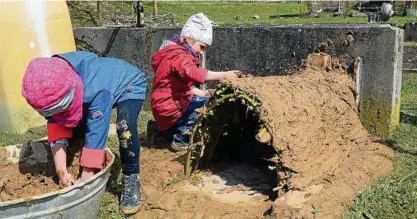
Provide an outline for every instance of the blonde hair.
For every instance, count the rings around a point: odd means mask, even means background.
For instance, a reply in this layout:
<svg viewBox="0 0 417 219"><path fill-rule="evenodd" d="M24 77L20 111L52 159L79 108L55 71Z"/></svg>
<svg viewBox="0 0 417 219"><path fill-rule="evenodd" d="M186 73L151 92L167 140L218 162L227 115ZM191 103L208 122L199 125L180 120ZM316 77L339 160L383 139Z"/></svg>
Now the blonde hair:
<svg viewBox="0 0 417 219"><path fill-rule="evenodd" d="M196 40L190 37L184 36L180 36L180 40L179 38L180 43L186 42L187 44L191 45L195 43L196 41Z"/></svg>

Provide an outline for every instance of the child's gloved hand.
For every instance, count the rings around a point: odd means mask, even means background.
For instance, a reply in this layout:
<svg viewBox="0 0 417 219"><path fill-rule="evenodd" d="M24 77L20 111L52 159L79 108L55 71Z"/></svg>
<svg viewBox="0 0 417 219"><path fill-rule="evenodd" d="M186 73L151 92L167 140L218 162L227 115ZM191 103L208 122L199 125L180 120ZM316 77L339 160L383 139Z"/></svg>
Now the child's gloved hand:
<svg viewBox="0 0 417 219"><path fill-rule="evenodd" d="M68 187L74 184L75 181L72 175L66 171L58 170L57 172L59 179L59 183L61 186Z"/></svg>

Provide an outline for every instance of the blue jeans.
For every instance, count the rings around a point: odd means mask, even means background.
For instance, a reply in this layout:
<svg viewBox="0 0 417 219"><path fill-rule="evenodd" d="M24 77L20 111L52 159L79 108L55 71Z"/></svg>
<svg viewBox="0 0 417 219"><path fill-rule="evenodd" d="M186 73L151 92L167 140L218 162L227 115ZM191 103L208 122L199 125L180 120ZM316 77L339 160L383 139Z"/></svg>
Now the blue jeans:
<svg viewBox="0 0 417 219"><path fill-rule="evenodd" d="M119 144L120 154L122 166L122 173L127 174L139 173L140 169L139 161L140 157L140 144L137 127L137 120L141 110L143 102L143 100L133 99L128 99L116 104L117 112L117 132L119 140ZM88 116L88 109L84 109L83 112L84 113L83 118L77 126L77 127L73 129L73 139L79 138L84 139L87 130L86 119Z"/></svg>
<svg viewBox="0 0 417 219"><path fill-rule="evenodd" d="M126 174L140 173L140 144L138 132L137 127L137 120L141 110L143 102L143 100L126 100L117 104L117 132L119 140L119 144L120 154L122 166L122 172Z"/></svg>
<svg viewBox="0 0 417 219"><path fill-rule="evenodd" d="M191 102L185 112L174 127L172 128L174 129L173 142L184 144L188 144L189 139L189 135L183 133L191 132L194 125L197 119L197 114L195 110L204 106L204 104L208 101L209 97L193 97Z"/></svg>

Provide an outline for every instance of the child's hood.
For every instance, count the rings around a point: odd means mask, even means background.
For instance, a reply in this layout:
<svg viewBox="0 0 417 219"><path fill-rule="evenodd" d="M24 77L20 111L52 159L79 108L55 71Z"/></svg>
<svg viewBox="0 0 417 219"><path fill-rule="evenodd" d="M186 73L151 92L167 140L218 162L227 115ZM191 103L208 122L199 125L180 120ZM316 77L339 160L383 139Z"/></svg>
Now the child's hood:
<svg viewBox="0 0 417 219"><path fill-rule="evenodd" d="M153 70L155 71L161 64L164 60L170 60L177 56L181 54L185 54L187 53L187 49L180 45L176 44L170 44L172 45L168 45L162 48L152 57L152 62L151 62Z"/></svg>

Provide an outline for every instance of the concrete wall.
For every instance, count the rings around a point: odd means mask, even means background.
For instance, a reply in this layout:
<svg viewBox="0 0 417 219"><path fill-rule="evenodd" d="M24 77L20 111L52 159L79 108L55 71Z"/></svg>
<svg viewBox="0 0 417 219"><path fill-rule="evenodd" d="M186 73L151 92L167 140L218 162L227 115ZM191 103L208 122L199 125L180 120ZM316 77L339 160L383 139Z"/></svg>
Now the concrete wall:
<svg viewBox="0 0 417 219"><path fill-rule="evenodd" d="M371 132L385 137L399 122L399 103L401 83L403 48L403 30L386 25L284 25L282 26L250 26L216 27L214 31L214 42L207 52L207 67L212 70L222 70L239 69L258 76L286 74L299 66L309 53L317 51L327 52L333 55L346 55L350 57L360 56L363 60L363 68L360 85L361 89L360 114L364 126ZM155 28L151 29L123 28L78 28L74 30L77 41L83 43L82 47L103 55L119 57L136 64L141 68L149 73L149 77L152 78L152 72L149 65L151 56L156 51L163 40L168 38L174 33L179 33L180 28Z"/></svg>

